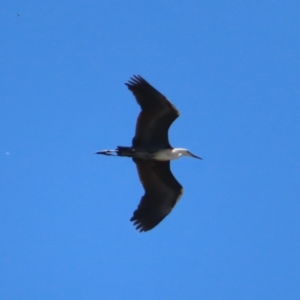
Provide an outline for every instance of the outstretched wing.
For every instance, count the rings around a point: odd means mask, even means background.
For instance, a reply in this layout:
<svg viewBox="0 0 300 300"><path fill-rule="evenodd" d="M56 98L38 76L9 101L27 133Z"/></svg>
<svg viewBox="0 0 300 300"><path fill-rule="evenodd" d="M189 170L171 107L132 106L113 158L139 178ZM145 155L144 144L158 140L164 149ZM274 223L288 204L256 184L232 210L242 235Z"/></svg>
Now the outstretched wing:
<svg viewBox="0 0 300 300"><path fill-rule="evenodd" d="M167 148L171 147L168 138L168 132L169 128L173 122L180 114L176 107L163 95L153 87L144 79L140 75L134 76L126 84L133 93L142 110L138 118L136 128L135 136L133 139L133 147L136 147L144 145L149 145L153 147L158 146Z"/></svg>
<svg viewBox="0 0 300 300"><path fill-rule="evenodd" d="M140 232L149 230L153 228L157 225L168 215L179 200L183 193L183 188L170 171L170 161L139 160L135 159L135 161L140 179L145 191L145 193L136 211L134 211L133 216L130 220Z"/></svg>

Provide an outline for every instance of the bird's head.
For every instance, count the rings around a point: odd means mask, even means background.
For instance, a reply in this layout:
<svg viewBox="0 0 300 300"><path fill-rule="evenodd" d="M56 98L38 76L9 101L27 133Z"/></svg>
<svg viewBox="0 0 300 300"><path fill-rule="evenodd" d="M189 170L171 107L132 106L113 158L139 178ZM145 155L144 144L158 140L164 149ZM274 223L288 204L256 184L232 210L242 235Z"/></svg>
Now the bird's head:
<svg viewBox="0 0 300 300"><path fill-rule="evenodd" d="M176 148L173 150L176 154L177 152L178 158L179 158L183 156L187 156L192 157L199 159L203 160L202 159L202 158L191 153L188 149L182 148L177 148L176 150Z"/></svg>

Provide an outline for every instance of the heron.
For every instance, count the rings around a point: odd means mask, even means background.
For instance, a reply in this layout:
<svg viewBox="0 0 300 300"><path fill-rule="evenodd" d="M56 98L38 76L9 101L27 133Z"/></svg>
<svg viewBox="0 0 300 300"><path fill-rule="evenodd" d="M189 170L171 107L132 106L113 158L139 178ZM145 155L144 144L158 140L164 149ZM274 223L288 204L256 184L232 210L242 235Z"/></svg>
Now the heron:
<svg viewBox="0 0 300 300"><path fill-rule="evenodd" d="M170 161L178 159L184 156L202 159L202 158L191 153L188 149L182 148L174 148L169 144L168 132L171 125L180 114L177 108L162 94L151 85L140 75L134 75L125 84L135 97L137 102L142 108L137 120L136 128L131 147L119 146L114 150L104 150L95 153L99 154L111 156L131 157L136 165L139 177L145 191L136 210L130 220L139 232L151 230L156 226L170 213L181 197L183 193L183 187L177 180L172 173L170 167Z"/></svg>

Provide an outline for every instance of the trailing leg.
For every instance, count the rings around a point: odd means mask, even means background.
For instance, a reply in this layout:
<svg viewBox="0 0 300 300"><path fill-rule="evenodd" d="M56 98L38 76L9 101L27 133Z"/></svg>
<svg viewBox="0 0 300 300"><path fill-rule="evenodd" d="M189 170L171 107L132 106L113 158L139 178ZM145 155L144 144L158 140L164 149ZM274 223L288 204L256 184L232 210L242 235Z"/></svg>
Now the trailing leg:
<svg viewBox="0 0 300 300"><path fill-rule="evenodd" d="M117 151L118 152L117 150L105 150L97 152L94 154L100 154L110 156L116 156L118 155Z"/></svg>

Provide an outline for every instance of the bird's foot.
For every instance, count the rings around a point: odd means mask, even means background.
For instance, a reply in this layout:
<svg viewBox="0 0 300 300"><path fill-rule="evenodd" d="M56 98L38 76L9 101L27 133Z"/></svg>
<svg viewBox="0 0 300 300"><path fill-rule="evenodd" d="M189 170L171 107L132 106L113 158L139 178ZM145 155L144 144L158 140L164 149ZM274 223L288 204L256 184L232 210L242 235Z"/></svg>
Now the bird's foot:
<svg viewBox="0 0 300 300"><path fill-rule="evenodd" d="M111 156L116 156L117 154L117 150L105 150L97 152L94 154L99 154Z"/></svg>

